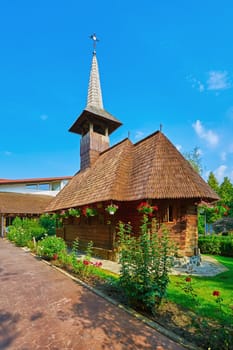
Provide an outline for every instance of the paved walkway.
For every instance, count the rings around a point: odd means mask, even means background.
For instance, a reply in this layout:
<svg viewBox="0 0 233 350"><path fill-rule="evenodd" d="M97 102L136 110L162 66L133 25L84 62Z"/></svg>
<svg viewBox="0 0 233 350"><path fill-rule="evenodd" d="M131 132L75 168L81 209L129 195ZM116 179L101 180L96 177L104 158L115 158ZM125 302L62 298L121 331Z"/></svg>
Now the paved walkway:
<svg viewBox="0 0 233 350"><path fill-rule="evenodd" d="M214 276L218 274L228 270L225 266L221 264L215 259L211 257L207 256L202 256L201 259L202 260L200 266L190 265L191 266L171 268L171 274L176 275L182 274L200 276ZM112 261L106 260L99 258L98 259L92 258L91 260L94 262L99 261L103 262L102 263L102 267L107 270L111 271L117 274L121 273L120 272L121 265L118 263ZM77 255L81 258L85 257L85 253Z"/></svg>
<svg viewBox="0 0 233 350"><path fill-rule="evenodd" d="M184 348L170 340L156 331L112 304L76 283L66 276L35 258L23 250L0 238L0 349L15 350L69 350L135 350L139 349L146 350L183 350Z"/></svg>

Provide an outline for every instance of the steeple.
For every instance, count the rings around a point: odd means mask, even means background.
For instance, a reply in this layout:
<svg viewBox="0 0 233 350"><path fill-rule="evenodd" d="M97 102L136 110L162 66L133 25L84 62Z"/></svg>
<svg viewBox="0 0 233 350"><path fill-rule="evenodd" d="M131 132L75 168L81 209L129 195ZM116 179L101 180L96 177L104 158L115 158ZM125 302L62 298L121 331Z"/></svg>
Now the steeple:
<svg viewBox="0 0 233 350"><path fill-rule="evenodd" d="M100 80L99 75L98 65L97 60L96 53L94 50L93 55L91 69L89 83L87 101L87 108L92 106L97 108L99 109L103 109L103 104L101 88Z"/></svg>
<svg viewBox="0 0 233 350"><path fill-rule="evenodd" d="M98 40L95 34L89 37L93 40L94 48L93 54L88 88L87 101L86 107L68 131L82 135L80 148L81 170L91 166L96 160L101 152L109 148L109 135L120 126L123 124L103 108L103 104L100 80L96 52L96 43Z"/></svg>

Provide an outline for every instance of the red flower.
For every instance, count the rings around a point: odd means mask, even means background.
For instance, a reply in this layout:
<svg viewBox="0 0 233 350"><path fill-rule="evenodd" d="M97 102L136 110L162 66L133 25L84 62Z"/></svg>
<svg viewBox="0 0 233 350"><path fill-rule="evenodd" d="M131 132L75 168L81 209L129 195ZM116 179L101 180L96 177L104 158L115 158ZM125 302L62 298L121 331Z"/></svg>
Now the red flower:
<svg viewBox="0 0 233 350"><path fill-rule="evenodd" d="M54 254L53 256L53 260L57 260L58 258L58 254Z"/></svg>
<svg viewBox="0 0 233 350"><path fill-rule="evenodd" d="M91 263L87 260L83 260L83 264L85 265L89 265Z"/></svg>
<svg viewBox="0 0 233 350"><path fill-rule="evenodd" d="M141 210L143 208L149 208L150 207L149 203L146 202L142 202L138 205L137 210Z"/></svg>
<svg viewBox="0 0 233 350"><path fill-rule="evenodd" d="M191 282L191 277L186 277L185 281L187 282Z"/></svg>
<svg viewBox="0 0 233 350"><path fill-rule="evenodd" d="M82 208L82 212L84 216L87 216L87 206L86 206Z"/></svg>
<svg viewBox="0 0 233 350"><path fill-rule="evenodd" d="M216 290L214 291L213 292L213 296L215 296L219 297L220 296L220 292Z"/></svg>
<svg viewBox="0 0 233 350"><path fill-rule="evenodd" d="M158 210L158 207L156 206L152 206L147 202L141 202L137 207L138 212L142 214L146 214L150 216L153 216L153 212Z"/></svg>

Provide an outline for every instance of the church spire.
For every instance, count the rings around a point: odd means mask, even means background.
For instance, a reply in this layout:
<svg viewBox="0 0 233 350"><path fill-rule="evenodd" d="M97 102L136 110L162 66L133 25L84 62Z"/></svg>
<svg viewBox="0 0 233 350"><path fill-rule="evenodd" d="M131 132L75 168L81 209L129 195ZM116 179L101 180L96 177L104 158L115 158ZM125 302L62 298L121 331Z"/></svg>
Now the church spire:
<svg viewBox="0 0 233 350"><path fill-rule="evenodd" d="M101 89L98 66L96 55L96 44L98 40L95 34L90 37L93 41L94 49L93 54L88 89L87 102L85 108L70 128L69 131L81 135L80 149L81 171L91 166L92 166L102 152L109 148L109 135L123 124L103 108L103 105Z"/></svg>
<svg viewBox="0 0 233 350"><path fill-rule="evenodd" d="M100 133L109 135L119 127L123 124L112 115L104 109L103 104L101 87L97 60L96 53L96 45L99 40L95 33L89 37L93 40L93 52L91 68L89 81L87 98L86 107L70 128L69 131L75 133L79 134L84 135L90 130L90 125L94 123L95 125L95 130L99 129Z"/></svg>
<svg viewBox="0 0 233 350"><path fill-rule="evenodd" d="M88 90L87 103L86 107L95 107L99 109L103 109L103 104L101 88L99 73L97 59L95 50L94 49L92 60L91 70L90 74Z"/></svg>

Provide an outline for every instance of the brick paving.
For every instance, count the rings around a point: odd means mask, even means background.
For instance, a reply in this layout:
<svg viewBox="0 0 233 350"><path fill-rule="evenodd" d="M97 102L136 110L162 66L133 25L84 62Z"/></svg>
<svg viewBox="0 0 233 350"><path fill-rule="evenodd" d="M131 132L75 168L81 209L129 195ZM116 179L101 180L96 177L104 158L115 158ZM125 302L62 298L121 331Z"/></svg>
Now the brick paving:
<svg viewBox="0 0 233 350"><path fill-rule="evenodd" d="M135 318L84 287L78 284L58 271L45 264L20 248L14 246L5 240L0 239L0 349L15 350L93 350L135 350L139 349L146 350L183 350L185 349Z"/></svg>

